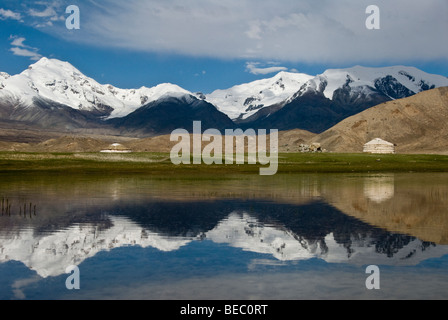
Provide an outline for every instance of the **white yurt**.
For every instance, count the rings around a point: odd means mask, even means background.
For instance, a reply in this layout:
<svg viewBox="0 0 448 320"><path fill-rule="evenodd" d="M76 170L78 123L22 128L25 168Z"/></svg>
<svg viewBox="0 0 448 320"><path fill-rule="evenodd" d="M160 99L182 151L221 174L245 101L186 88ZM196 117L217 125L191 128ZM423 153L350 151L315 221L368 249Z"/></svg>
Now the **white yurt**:
<svg viewBox="0 0 448 320"><path fill-rule="evenodd" d="M364 145L364 149L362 150L366 153L379 154L394 154L395 152L395 148L394 144L386 141L379 138L376 138L369 142Z"/></svg>
<svg viewBox="0 0 448 320"><path fill-rule="evenodd" d="M129 153L133 152L129 149L118 143L114 143L109 146L108 149L102 150L99 152L104 153Z"/></svg>

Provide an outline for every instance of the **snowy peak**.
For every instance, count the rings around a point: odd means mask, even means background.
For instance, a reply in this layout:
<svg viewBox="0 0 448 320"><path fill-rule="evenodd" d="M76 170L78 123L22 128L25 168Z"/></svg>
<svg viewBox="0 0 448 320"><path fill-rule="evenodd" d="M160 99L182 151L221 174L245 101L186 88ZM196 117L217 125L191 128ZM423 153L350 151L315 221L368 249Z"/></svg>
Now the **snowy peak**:
<svg viewBox="0 0 448 320"><path fill-rule="evenodd" d="M139 89L131 89L129 90L116 88L109 85L109 89L113 91L114 95L123 102L125 108L116 107L109 118L117 118L125 116L136 110L136 109L149 103L160 99L163 97L175 97L192 94L190 92L176 85L168 83L163 83L151 88L143 87Z"/></svg>
<svg viewBox="0 0 448 320"><path fill-rule="evenodd" d="M448 78L441 76L427 73L413 67L401 66L397 66L378 68L373 68L358 66L345 69L329 69L311 81L317 87L324 88L323 93L328 99L332 99L336 90L343 88L348 85L351 89L360 88L369 88L377 91L387 96L391 99L397 99L406 97L420 92L426 90L448 85Z"/></svg>
<svg viewBox="0 0 448 320"><path fill-rule="evenodd" d="M162 101L178 101L182 102L186 104L191 104L194 102L201 100L202 99L200 99L194 95L188 92L184 92L180 91L175 92L174 90L167 90L166 93L161 94L158 98L157 100Z"/></svg>
<svg viewBox="0 0 448 320"><path fill-rule="evenodd" d="M61 61L56 59L49 59L44 57L35 63L29 66L27 70L23 71L22 74L32 77L32 75L44 76L47 75L50 77L58 78L57 77L70 75L77 74L79 77L81 74L81 72L68 62Z"/></svg>
<svg viewBox="0 0 448 320"><path fill-rule="evenodd" d="M281 103L290 97L305 83L313 77L305 74L297 73L281 72L271 78L259 80L250 83L238 85L225 90L217 90L206 96L206 100L215 105L221 112L225 113L232 119L236 119L240 118L244 119L254 114L264 107L270 106L276 104Z"/></svg>
<svg viewBox="0 0 448 320"><path fill-rule="evenodd" d="M93 79L86 76L69 63L54 59L42 58L20 74L7 78L0 75L0 85L4 90L1 94L19 98L24 105L32 105L36 98L48 100L77 110L102 112L105 118L123 117L142 106L167 94L172 93L190 94L189 92L175 85L166 83L158 85L152 88L141 87L140 89L120 89L109 84L103 85Z"/></svg>

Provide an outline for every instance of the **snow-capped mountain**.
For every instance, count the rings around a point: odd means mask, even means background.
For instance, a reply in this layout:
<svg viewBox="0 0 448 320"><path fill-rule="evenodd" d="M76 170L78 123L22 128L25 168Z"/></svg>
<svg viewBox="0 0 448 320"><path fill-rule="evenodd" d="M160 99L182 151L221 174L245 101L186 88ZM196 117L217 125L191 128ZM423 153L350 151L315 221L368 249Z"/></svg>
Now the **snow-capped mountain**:
<svg viewBox="0 0 448 320"><path fill-rule="evenodd" d="M51 234L38 235L31 229L22 230L7 238L3 237L0 246L0 264L12 260L21 261L29 268L36 271L40 277L56 276L64 273L67 266L78 265L88 258L92 257L102 251L109 251L115 248L126 246L154 247L162 251L169 251L176 250L190 242L191 240L179 238L173 238L169 239L151 232L122 217L110 217L112 223L110 228L99 230L95 225L83 224L73 225L66 230L62 230Z"/></svg>
<svg viewBox="0 0 448 320"><path fill-rule="evenodd" d="M2 238L0 245L0 264L13 260L20 261L43 278L64 274L67 266L78 265L99 253L122 247L137 246L144 248L152 247L165 252L177 250L193 241L207 239L218 244L224 244L247 251L269 255L280 261L293 261L319 258L331 263L347 263L356 265L371 264L398 265L415 265L427 259L446 255L448 248L443 245L431 245L415 238L402 242L392 243L394 255L387 255L374 244L379 240L365 235L353 235L349 249L333 232L326 235L321 242L308 239L282 227L266 224L245 212L231 212L226 219L222 220L212 230L206 230L202 235L186 237L170 237L141 226L128 218L119 216L108 216L111 222L109 228L101 228L89 223L77 224L54 233L37 234L31 229L17 230Z"/></svg>
<svg viewBox="0 0 448 320"><path fill-rule="evenodd" d="M151 88L143 87L136 89L121 89L108 84L104 85L86 76L69 63L53 59L42 58L20 74L11 76L5 73L0 74L0 121L17 121L41 128L68 132L91 129L101 133L144 136L166 133L178 128L188 128L192 126L193 120L200 120L211 125L215 128L232 127L234 123L226 116L209 103L198 98L188 91L174 84L164 83Z"/></svg>
<svg viewBox="0 0 448 320"><path fill-rule="evenodd" d="M427 73L413 67L401 66L397 66L378 68L373 68L358 66L345 69L330 69L310 80L303 86L291 97L290 101L310 91L316 91L321 93L328 99L333 100L337 98L338 90L342 90L350 88L351 93L351 97L358 97L362 94L369 95L374 93L381 94L391 99L397 99L406 97L427 90L448 85L448 78L438 75Z"/></svg>
<svg viewBox="0 0 448 320"><path fill-rule="evenodd" d="M220 131L233 128L234 124L228 116L217 110L215 106L206 101L198 99L194 96L180 93L170 93L137 109L128 115L123 117L110 120L106 122L121 132L125 131L135 136L143 136L162 134L169 134L174 130L181 128L185 129L191 133L193 130L193 121L200 120L204 128L214 128Z"/></svg>
<svg viewBox="0 0 448 320"><path fill-rule="evenodd" d="M174 93L191 94L190 92L172 84L164 83L151 88L143 87L136 89L120 89L108 84L103 85L83 74L69 63L53 59L43 58L34 64L30 65L28 69L17 75L11 76L4 74L0 74L0 97L20 102L23 106L32 106L37 99L41 99L62 105L70 107L76 110L96 112L106 118L113 118L125 116L146 104L158 99L167 94Z"/></svg>
<svg viewBox="0 0 448 320"><path fill-rule="evenodd" d="M263 128L277 128L284 130L299 128L317 133L323 132L344 119L381 103L411 96L423 91L439 87L448 86L448 78L439 75L429 74L413 67L398 66L379 68L370 68L357 66L349 69L330 69L306 82L288 99L283 103L281 108L274 108L266 107L258 112L263 112L262 116L254 115L248 118L248 126Z"/></svg>
<svg viewBox="0 0 448 320"><path fill-rule="evenodd" d="M281 72L271 78L259 80L250 83L238 85L226 90L217 90L205 96L205 99L213 104L222 112L228 115L232 120L245 119L256 113L262 108L278 104L283 102L289 98L299 90L305 83L313 78L309 75L298 73Z"/></svg>
<svg viewBox="0 0 448 320"><path fill-rule="evenodd" d="M234 121L248 127L287 129L301 128L316 132L324 130L344 118L386 101L408 97L422 91L444 86L448 86L448 78L438 75L426 73L414 67L398 66L375 68L357 66L346 69L330 69L319 75L314 76L298 73L281 72L273 77L235 86L225 90L217 90L201 97L216 106L218 110L226 114ZM296 109L291 115L291 105ZM320 119L323 123L315 124ZM286 112L281 111L286 106Z"/></svg>
<svg viewBox="0 0 448 320"><path fill-rule="evenodd" d="M225 90L217 90L209 94L194 94L174 84L164 83L151 88L122 89L106 84L101 84L83 74L69 63L54 59L42 58L23 72L13 76L0 72L0 121L17 121L41 128L66 131L93 129L115 134L157 135L169 132L174 127L188 129L190 120L201 120L218 129L233 127L287 130L292 129L302 129L317 133L323 132L344 119L386 101L408 97L422 91L448 85L448 78L439 75L429 74L413 67L399 66L379 68L356 67L344 69L330 69L319 75L314 76L298 73L281 72L273 77L235 86Z"/></svg>

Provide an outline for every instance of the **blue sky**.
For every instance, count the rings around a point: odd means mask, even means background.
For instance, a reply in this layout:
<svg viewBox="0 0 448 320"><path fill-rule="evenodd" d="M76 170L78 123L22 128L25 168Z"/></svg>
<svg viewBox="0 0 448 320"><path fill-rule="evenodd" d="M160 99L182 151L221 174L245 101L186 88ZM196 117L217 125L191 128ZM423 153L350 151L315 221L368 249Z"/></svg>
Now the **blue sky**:
<svg viewBox="0 0 448 320"><path fill-rule="evenodd" d="M104 84L108 83L123 88L149 87L165 82L174 83L190 91L208 93L216 89L224 89L234 85L272 76L282 70L316 75L330 68L342 68L357 65L372 66L411 65L428 72L448 76L448 2L444 0L341 0L337 1L327 0L310 1L298 0L157 0L49 0L31 1L1 0L0 5L0 70L12 74L18 74L42 56L68 61L85 74ZM380 30L366 29L366 20L370 17L365 8L374 3L380 11ZM80 29L67 30L66 19L71 15L65 11L69 5L77 5L80 11Z"/></svg>

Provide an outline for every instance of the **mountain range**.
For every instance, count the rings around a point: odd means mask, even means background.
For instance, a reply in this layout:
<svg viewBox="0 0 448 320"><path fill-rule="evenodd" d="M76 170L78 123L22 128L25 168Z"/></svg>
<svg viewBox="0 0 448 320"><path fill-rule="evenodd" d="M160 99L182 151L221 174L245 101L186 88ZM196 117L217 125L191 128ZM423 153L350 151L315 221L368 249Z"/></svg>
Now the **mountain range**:
<svg viewBox="0 0 448 320"><path fill-rule="evenodd" d="M280 261L300 261L318 258L331 263L347 263L360 266L378 261L385 265L415 265L425 260L446 255L448 245L424 241L411 235L395 233L374 226L350 216L323 202L311 201L300 205L284 203L262 203L248 199L241 204L233 205L221 199L211 202L169 202L153 199L149 202L132 202L121 199L118 203L105 198L93 200L92 204L75 204L69 208L69 215L54 205L64 200L47 199L45 195L40 200L39 210L47 215L29 227L30 222L18 216L0 224L1 245L0 262L4 263L13 260L21 262L44 278L63 274L67 265L78 265L100 253L123 247L136 246L144 248L153 248L165 252L175 251L195 241L208 240L219 245L225 245L256 253L264 254ZM94 206L109 200L106 211L99 213ZM318 208L321 216L308 219ZM194 213L189 214L184 209L194 208ZM171 221L179 221L174 227ZM75 193L67 198L73 199ZM278 214L279 208L283 214Z"/></svg>
<svg viewBox="0 0 448 320"><path fill-rule="evenodd" d="M257 253L269 255L279 261L291 261L306 260L317 258L333 263L350 263L355 265L365 263L368 258L370 262L378 261L391 265L397 264L412 265L427 259L443 256L447 251L446 245L437 247L412 237L398 235L389 245L395 250L392 259L372 245L373 239L364 239L362 234L353 234L360 239L354 241L349 248L345 248L343 243L333 234L324 235L322 241L316 241L300 238L300 235L271 226L266 226L246 213L231 212L224 222L198 236L182 237L169 237L142 226L126 217L115 216L107 217L109 221L107 228L100 228L92 223L87 223L71 226L66 229L56 232L44 234L37 234L31 230L23 230L15 231L22 241L17 241L13 238L8 238L3 241L0 256L0 262L4 263L12 260L23 262L29 269L34 270L41 278L53 277L63 274L65 270L60 266L78 265L100 253L123 247L136 246L144 248L154 248L163 252L171 252L176 251L194 241L198 241L201 236L219 245L226 245ZM372 236L385 236L382 234L376 235ZM405 243L401 245L400 240Z"/></svg>
<svg viewBox="0 0 448 320"><path fill-rule="evenodd" d="M319 75L314 76L298 73L280 72L273 77L207 93L193 93L174 84L164 83L151 88L121 89L108 84L101 84L85 75L69 63L54 59L42 58L20 74L11 75L0 71L0 123L4 129L23 127L49 132L105 134L109 135L144 138L168 134L174 129L183 128L191 131L193 120L201 120L203 128L215 128L220 130L233 128L276 129L283 131L299 129L308 131L312 134L323 134L342 121L383 103L396 101L413 96L421 92L448 86L448 77L427 73L413 67L399 66L372 68L357 66L345 69L330 69Z"/></svg>
<svg viewBox="0 0 448 320"><path fill-rule="evenodd" d="M238 86L225 90L218 90L205 97L229 116L242 127L266 128L277 128L281 130L302 129L317 133L321 133L347 117L358 113L381 103L411 96L417 93L427 90L448 85L448 78L441 76L429 74L412 67L398 66L379 68L369 68L357 66L347 69L332 69L314 77L300 74L281 72L272 78Z"/></svg>

